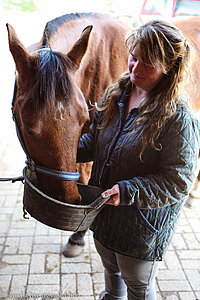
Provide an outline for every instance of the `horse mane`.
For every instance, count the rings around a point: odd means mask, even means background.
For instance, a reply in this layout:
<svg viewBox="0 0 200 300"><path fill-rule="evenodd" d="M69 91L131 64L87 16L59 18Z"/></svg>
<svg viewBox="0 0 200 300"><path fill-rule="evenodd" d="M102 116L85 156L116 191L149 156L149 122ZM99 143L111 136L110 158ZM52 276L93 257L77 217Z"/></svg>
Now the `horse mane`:
<svg viewBox="0 0 200 300"><path fill-rule="evenodd" d="M44 30L42 40L42 46L48 46L48 42L49 42L51 37L58 31L59 27L63 25L64 23L79 19L84 18L86 18L92 15L93 13L73 13L69 14L66 14L57 18L54 19L48 22L47 23Z"/></svg>
<svg viewBox="0 0 200 300"><path fill-rule="evenodd" d="M50 50L51 51L43 51L39 52L39 56L34 87L34 91L35 104L38 110L43 111L57 99L62 99L66 102L71 95L72 91L72 86L67 73L67 69L72 69L71 65L65 57L59 52L54 51ZM72 14L67 14L54 19L48 22L47 23L44 30L42 40L42 44L41 48L50 47L49 43L50 39L58 30L64 23L83 18L86 18L92 15L93 13L80 13Z"/></svg>
<svg viewBox="0 0 200 300"><path fill-rule="evenodd" d="M55 99L60 99L66 103L70 97L72 93L72 86L71 82L67 73L67 69L73 70L70 64L68 61L61 53L50 50L46 50L39 52L39 55L33 91L35 100L35 105L40 111L44 111L47 107L55 102Z"/></svg>

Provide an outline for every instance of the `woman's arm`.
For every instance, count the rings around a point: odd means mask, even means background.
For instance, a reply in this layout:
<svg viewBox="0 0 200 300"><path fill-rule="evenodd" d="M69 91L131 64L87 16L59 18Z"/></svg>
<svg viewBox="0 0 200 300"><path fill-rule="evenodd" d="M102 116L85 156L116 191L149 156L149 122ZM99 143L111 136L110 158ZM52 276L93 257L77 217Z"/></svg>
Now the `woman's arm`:
<svg viewBox="0 0 200 300"><path fill-rule="evenodd" d="M170 123L170 127L165 132L162 137L161 143L162 145L162 149L160 153L159 168L158 174L154 175L154 174L143 177L135 177L129 180L124 180L117 182L121 194L116 193L116 187L105 192L107 193L113 193L114 195L110 200L112 205L116 205L116 203L123 205L134 205L140 209L149 209L167 206L175 203L184 199L191 189L197 174L197 162L199 154L200 126L198 122L190 117L184 115ZM115 200L113 204L112 201L113 197Z"/></svg>

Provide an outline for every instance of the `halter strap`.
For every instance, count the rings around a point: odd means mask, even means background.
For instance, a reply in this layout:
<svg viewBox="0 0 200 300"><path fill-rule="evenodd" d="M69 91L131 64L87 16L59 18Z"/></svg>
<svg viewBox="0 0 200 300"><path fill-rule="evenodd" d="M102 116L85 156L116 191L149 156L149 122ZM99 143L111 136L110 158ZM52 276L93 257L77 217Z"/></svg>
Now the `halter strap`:
<svg viewBox="0 0 200 300"><path fill-rule="evenodd" d="M47 176L51 176L61 180L72 181L78 181L79 177L79 173L77 172L73 173L69 172L65 172L48 168L40 165L35 164L33 159L30 158L25 144L19 127L14 113L14 105L17 91L16 78L15 79L14 88L12 102L12 116L15 123L17 135L18 138L22 148L24 151L26 155L27 159L25 162L29 169L36 172ZM41 48L31 53L32 54L43 51L52 51L52 49L48 48Z"/></svg>
<svg viewBox="0 0 200 300"><path fill-rule="evenodd" d="M79 178L79 173L77 172L73 173L60 171L58 170L50 169L46 167L44 167L40 165L36 165L31 159L25 161L26 164L30 170L47 176L51 176L56 178L58 179L72 181L77 181Z"/></svg>

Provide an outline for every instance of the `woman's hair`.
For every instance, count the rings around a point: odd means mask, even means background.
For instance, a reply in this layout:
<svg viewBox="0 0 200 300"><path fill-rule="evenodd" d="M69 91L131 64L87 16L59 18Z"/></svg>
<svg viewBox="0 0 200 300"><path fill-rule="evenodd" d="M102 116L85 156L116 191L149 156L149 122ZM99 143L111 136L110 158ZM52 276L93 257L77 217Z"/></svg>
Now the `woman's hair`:
<svg viewBox="0 0 200 300"><path fill-rule="evenodd" d="M190 54L190 46L185 38L177 27L167 22L160 20L153 20L131 31L127 36L126 43L129 53L132 53L135 47L138 45L140 56L144 63L150 64L154 67L160 67L164 74L160 81L148 94L142 102L139 108L139 116L134 126L133 131L134 131L137 125L142 125L142 147L140 157L140 159L149 142L154 149L159 150L155 140L160 135L160 129L166 120L175 113L177 103L180 99L180 85L188 71L188 65ZM123 94L130 90L132 85L128 71L121 76L119 80L109 87L104 94L104 109L105 120L101 127L101 128L105 128L108 124L117 108L117 102Z"/></svg>

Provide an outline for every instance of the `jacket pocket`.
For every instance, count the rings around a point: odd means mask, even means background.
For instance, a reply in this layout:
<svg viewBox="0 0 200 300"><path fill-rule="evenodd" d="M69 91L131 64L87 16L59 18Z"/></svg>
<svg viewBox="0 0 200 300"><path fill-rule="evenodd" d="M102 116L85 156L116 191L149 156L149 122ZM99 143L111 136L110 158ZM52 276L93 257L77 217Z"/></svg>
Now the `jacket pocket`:
<svg viewBox="0 0 200 300"><path fill-rule="evenodd" d="M151 234L159 233L158 232L158 230L153 226L152 225L145 216L141 210L138 210L139 214L139 216L141 220L144 225L144 231L148 230Z"/></svg>

